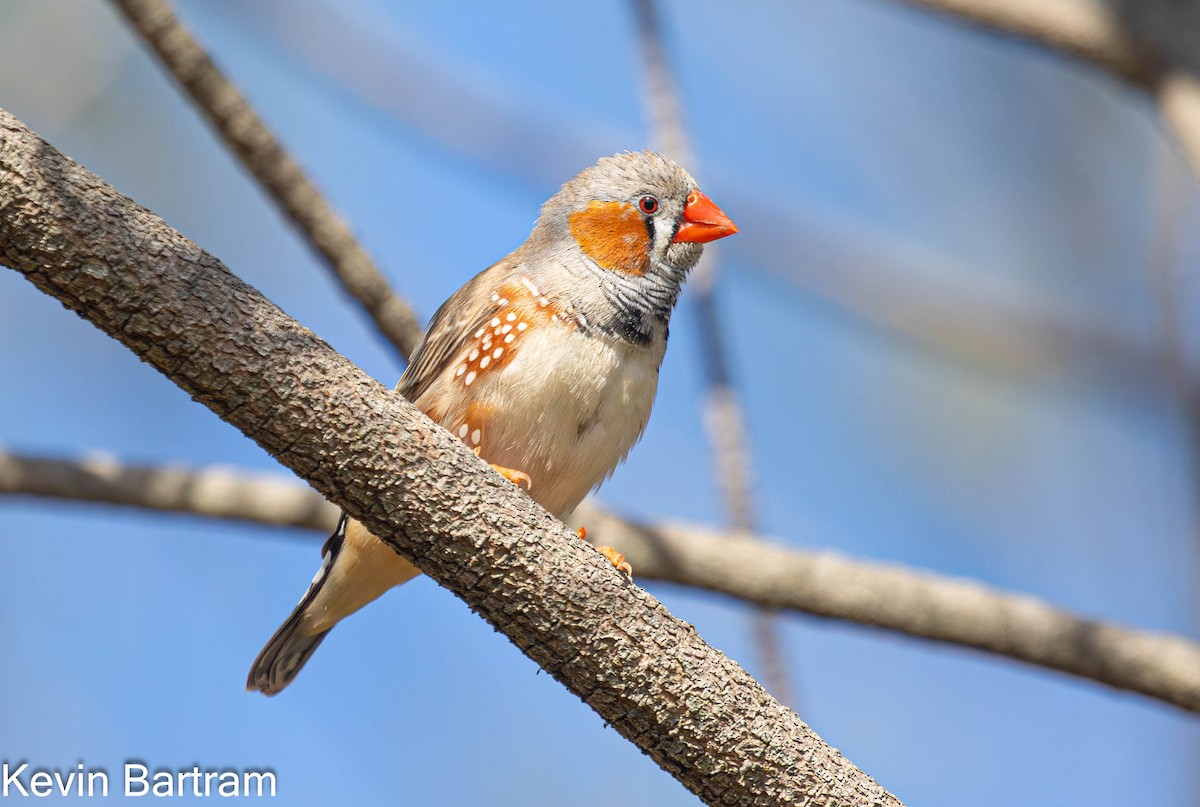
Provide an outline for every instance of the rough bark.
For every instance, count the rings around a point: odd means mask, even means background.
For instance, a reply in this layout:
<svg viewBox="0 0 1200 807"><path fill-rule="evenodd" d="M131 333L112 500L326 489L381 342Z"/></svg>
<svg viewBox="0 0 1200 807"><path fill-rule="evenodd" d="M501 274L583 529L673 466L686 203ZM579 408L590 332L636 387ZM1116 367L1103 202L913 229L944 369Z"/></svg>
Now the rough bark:
<svg viewBox="0 0 1200 807"><path fill-rule="evenodd" d="M741 669L616 570L452 437L290 318L187 239L52 148L14 118L0 110L0 260L111 335L261 446L467 603L682 784L710 804L899 804L898 800L825 743Z"/></svg>

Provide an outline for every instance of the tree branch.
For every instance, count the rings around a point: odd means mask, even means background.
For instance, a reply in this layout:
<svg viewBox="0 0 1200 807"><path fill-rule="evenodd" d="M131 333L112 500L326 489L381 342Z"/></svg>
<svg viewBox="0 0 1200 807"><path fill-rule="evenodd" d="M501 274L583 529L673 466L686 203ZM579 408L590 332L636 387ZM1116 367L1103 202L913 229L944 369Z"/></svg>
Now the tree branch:
<svg viewBox="0 0 1200 807"><path fill-rule="evenodd" d="M1092 62L1132 84L1145 88L1151 87L1158 72L1158 64L1102 4L1088 0L903 0L911 5L958 18L989 30L1015 35Z"/></svg>
<svg viewBox="0 0 1200 807"><path fill-rule="evenodd" d="M638 571L638 577L713 591L753 604L853 622L915 637L972 648L1147 696L1200 714L1200 644L1173 635L1142 632L1072 615L1027 596L999 591L972 581L940 576L895 565L857 561L829 552L812 552L686 523L637 523L589 501L580 506L571 524L585 524L606 543L620 547ZM124 465L107 456L70 460L25 455L0 450L0 494L20 494L129 506L265 524L329 531L339 511L317 492L290 479L219 467L200 469Z"/></svg>
<svg viewBox="0 0 1200 807"><path fill-rule="evenodd" d="M1146 90L1156 99L1164 120L1171 127L1195 174L1200 174L1200 83L1198 79L1200 20L1192 3L1166 3L1158 0L986 0L903 0L909 4L957 18L992 31L1018 36L1091 62L1135 86Z"/></svg>
<svg viewBox="0 0 1200 807"><path fill-rule="evenodd" d="M179 465L127 465L109 455L95 454L72 461L0 450L0 493L101 503L283 527L295 527L324 531L333 530L340 511L313 489L281 475L252 474L244 470L225 467L190 468Z"/></svg>
<svg viewBox="0 0 1200 807"><path fill-rule="evenodd" d="M421 337L424 329L409 305L392 291L385 277L301 168L233 84L222 73L190 31L179 21L165 0L112 0L134 29L153 50L164 67L195 104L224 143L317 252L345 290L366 310L380 332L407 358Z"/></svg>
<svg viewBox="0 0 1200 807"><path fill-rule="evenodd" d="M727 524L737 533L749 535L756 531L752 486L752 458L746 433L744 413L729 368L728 350L724 336L730 326L722 324L714 292L719 262L717 245L709 245L691 275L691 295L699 327L698 341L707 387L703 403L703 412L717 486L721 492ZM684 121L683 107L668 61L655 0L634 0L632 6L637 28L641 58L644 107L659 149L696 174L699 168ZM753 618L753 633L763 679L768 689L784 703L796 704L777 625L769 610L759 608Z"/></svg>
<svg viewBox="0 0 1200 807"><path fill-rule="evenodd" d="M576 516L621 549L644 577L711 590L767 606L849 621L946 643L965 646L1146 695L1200 714L1200 644L1178 636L1138 631L1060 611L1031 596L997 591L975 581L934 575L897 565L856 561L831 552L805 552L750 538L739 538L691 524L640 525L597 509L581 509Z"/></svg>
<svg viewBox="0 0 1200 807"><path fill-rule="evenodd" d="M55 150L7 113L0 111L0 260L111 335L261 446L475 610L691 791L710 804L737 805L793 803L898 805L899 801L830 747L740 668L621 574L516 488L491 471L463 444L346 360L181 235Z"/></svg>

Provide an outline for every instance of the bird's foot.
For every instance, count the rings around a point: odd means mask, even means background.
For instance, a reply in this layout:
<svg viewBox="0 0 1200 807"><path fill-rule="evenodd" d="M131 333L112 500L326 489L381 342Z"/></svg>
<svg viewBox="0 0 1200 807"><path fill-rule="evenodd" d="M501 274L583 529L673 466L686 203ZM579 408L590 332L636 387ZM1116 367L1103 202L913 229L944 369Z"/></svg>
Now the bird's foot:
<svg viewBox="0 0 1200 807"><path fill-rule="evenodd" d="M527 492L532 489L532 481L530 476L522 471L506 467L491 463L489 463L490 467L495 471L508 480L519 487L524 487ZM477 445L473 450L476 455L480 456L480 449Z"/></svg>
<svg viewBox="0 0 1200 807"><path fill-rule="evenodd" d="M605 545L595 548L610 561L617 570L624 573L631 581L633 576L631 565L627 562L626 558L623 554L618 552L610 546ZM576 537L586 541L588 533L586 527L581 527L576 530Z"/></svg>
<svg viewBox="0 0 1200 807"><path fill-rule="evenodd" d="M508 480L519 487L524 487L526 491L531 490L532 482L531 477L527 474L521 471L489 463L491 468Z"/></svg>
<svg viewBox="0 0 1200 807"><path fill-rule="evenodd" d="M633 574L631 565L626 561L626 557L622 553L618 552L609 545L597 547L597 550L609 560L618 571L626 575L632 581Z"/></svg>

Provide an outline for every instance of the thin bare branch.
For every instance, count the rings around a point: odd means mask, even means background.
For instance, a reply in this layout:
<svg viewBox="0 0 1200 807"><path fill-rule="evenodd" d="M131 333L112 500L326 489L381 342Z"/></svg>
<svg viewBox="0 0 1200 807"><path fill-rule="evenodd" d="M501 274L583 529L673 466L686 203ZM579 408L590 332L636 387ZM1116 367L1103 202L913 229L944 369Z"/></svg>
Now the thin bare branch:
<svg viewBox="0 0 1200 807"><path fill-rule="evenodd" d="M706 589L780 609L790 609L904 633L913 636L969 647L1146 695L1200 714L1200 644L1178 636L1138 631L1060 611L1030 596L995 590L975 581L940 576L896 565L857 561L829 552L806 552L688 524L639 525L586 504L573 518L583 520L609 543L618 546L645 577Z"/></svg>
<svg viewBox="0 0 1200 807"><path fill-rule="evenodd" d="M183 90L184 89L224 143L317 252L345 290L361 304L379 331L406 359L423 334L423 327L408 304L393 292L386 278L317 188L243 96L223 74L200 43L177 18L166 0L112 0Z"/></svg>
<svg viewBox="0 0 1200 807"><path fill-rule="evenodd" d="M116 339L249 437L468 605L674 777L707 803L733 806L790 803L897 805L899 801L830 747L746 673L624 576L456 439L322 342L176 231L62 155L10 115L0 110L0 260Z"/></svg>
<svg viewBox="0 0 1200 807"><path fill-rule="evenodd" d="M1154 82L1158 72L1157 60L1150 58L1143 47L1105 6L1092 0L904 0L909 4L956 17L981 27L1033 40L1073 56L1093 62L1132 84L1149 88Z"/></svg>
<svg viewBox="0 0 1200 807"><path fill-rule="evenodd" d="M0 450L0 493L24 495L127 506L220 519L246 521L269 526L306 528L326 532L336 524L339 510L314 489L281 475L256 474L224 466L192 468L181 465L138 465L123 463L110 455L94 453L73 461Z"/></svg>
<svg viewBox="0 0 1200 807"><path fill-rule="evenodd" d="M1153 92L1163 117L1174 133L1195 173L1200 175L1200 82L1194 74L1183 70L1173 69L1164 74L1154 87Z"/></svg>
<svg viewBox="0 0 1200 807"><path fill-rule="evenodd" d="M707 390L704 401L704 419L714 466L714 476L722 495L727 523L736 532L747 535L756 531L752 486L752 459L746 434L744 414L732 378L722 324L714 293L718 265L718 249L710 244L693 273L690 293L697 315L701 359L705 369ZM695 173L699 170L684 120L682 104L669 64L655 0L633 0L641 56L644 105L659 149ZM785 703L795 703L779 632L772 614L761 607L755 611L753 630L762 675L767 688Z"/></svg>
<svg viewBox="0 0 1200 807"><path fill-rule="evenodd" d="M640 524L591 501L582 504L571 523L587 525L595 538L622 548L640 577L718 592L745 602L856 623L915 637L971 648L1141 694L1200 714L1200 644L1175 636L1137 631L1072 615L1027 596L1000 591L975 582L941 576L904 567L860 561L827 552L811 552L687 523ZM326 532L338 511L317 492L294 480L222 467L197 469L128 465L104 456L74 460L49 458L0 450L0 494L27 495L129 506L270 525L304 527Z"/></svg>
<svg viewBox="0 0 1200 807"><path fill-rule="evenodd" d="M1021 37L1091 62L1135 86L1146 89L1158 103L1164 121L1169 125L1195 173L1200 174L1200 82L1196 73L1200 65L1200 18L1193 3L1167 3L1162 0L1110 0L1104 3L1093 0L903 0L910 4L948 15L995 32Z"/></svg>

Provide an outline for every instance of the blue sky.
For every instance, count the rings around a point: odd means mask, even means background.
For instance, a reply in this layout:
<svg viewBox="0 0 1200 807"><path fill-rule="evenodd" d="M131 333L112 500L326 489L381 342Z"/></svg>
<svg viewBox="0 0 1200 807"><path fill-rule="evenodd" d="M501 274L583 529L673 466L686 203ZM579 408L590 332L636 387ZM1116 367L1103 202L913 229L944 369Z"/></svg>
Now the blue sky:
<svg viewBox="0 0 1200 807"><path fill-rule="evenodd" d="M1180 395L1165 370L1170 350L1193 372L1198 200L1194 184L1141 95L1090 68L880 0L819 0L740 7L704 1L663 3L664 22L707 192L742 228L722 249L719 302L747 411L763 530L790 543L973 577L1097 617L1198 637L1196 470ZM696 804L696 800L451 596L424 578L390 594L338 628L289 691L271 700L241 691L248 664L312 578L321 535L13 497L0 501L1 758L69 769L80 760L115 771L127 757L166 767L273 767L284 804ZM557 184L605 153L651 145L641 107L631 15L626 4L234 2L182 2L183 15L348 220L397 286L425 316L467 278L520 243ZM790 614L779 621L801 714L825 739L911 804L1195 804L1198 723L1168 707L1027 667L856 627ZM0 1L0 105L197 242L379 380L391 384L402 369L104 3ZM284 471L254 445L126 351L12 273L0 273L0 444L59 456L99 450L128 460ZM715 522L722 518L698 404L703 386L690 299L684 294L647 437L599 497L633 514ZM714 595L646 584L710 642L755 671L747 608ZM1166 310L1184 324L1172 337Z"/></svg>

